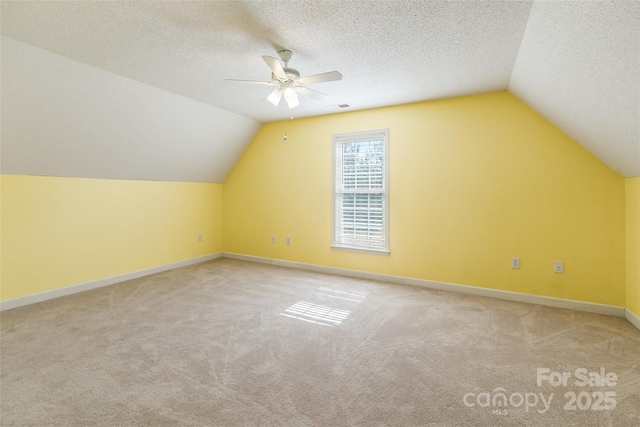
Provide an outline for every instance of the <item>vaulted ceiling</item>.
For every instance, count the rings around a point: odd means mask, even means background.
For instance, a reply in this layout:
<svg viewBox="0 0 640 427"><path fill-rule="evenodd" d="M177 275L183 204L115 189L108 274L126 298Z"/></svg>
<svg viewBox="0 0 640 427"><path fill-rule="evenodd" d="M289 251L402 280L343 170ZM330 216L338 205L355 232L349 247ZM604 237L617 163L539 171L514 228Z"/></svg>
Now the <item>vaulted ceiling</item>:
<svg viewBox="0 0 640 427"><path fill-rule="evenodd" d="M112 177L159 179L169 176L155 173L175 159L181 159L180 168L201 162L202 174L170 179L220 182L263 122L325 114L508 89L623 176L640 176L640 2L501 1L497 2L322 1L97 2L1 2L3 46L17 41L126 79L206 105L217 128L182 138L180 147L191 156L183 157L172 142L154 134L152 142L137 141L140 159L150 161L148 175L134 176L139 164ZM283 102L277 108L264 100L272 87L223 81L227 79L270 80L271 74L260 55L276 56L282 47L294 51L290 65L305 75L337 70L344 76L342 81L318 84L312 87L329 95L324 102L303 97L301 106L290 111ZM36 146L25 148L25 141L17 141L18 130L3 133L3 170L28 172L37 169L27 155L42 149L43 138L24 137ZM109 167L107 157L99 155L90 161L80 159L72 176L85 174L81 168ZM204 159L225 157L219 173L206 175ZM215 146L217 153L206 147L205 137L224 139ZM230 126L245 126L249 131L233 133ZM8 80L3 77L3 105ZM97 136L92 144L109 144ZM104 147L94 146L94 153L106 152ZM44 173L66 175L63 170L50 171ZM15 67L15 79L25 72ZM345 110L337 104L350 104Z"/></svg>

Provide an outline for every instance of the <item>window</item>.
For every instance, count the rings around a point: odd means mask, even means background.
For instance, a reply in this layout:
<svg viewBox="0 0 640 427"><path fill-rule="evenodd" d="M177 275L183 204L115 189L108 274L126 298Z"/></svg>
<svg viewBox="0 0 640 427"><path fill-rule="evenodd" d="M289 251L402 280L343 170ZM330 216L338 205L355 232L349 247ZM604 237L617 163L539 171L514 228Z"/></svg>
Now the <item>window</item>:
<svg viewBox="0 0 640 427"><path fill-rule="evenodd" d="M338 134L333 135L334 155L334 232L333 247L383 253L389 253L388 233L388 129L363 132Z"/></svg>

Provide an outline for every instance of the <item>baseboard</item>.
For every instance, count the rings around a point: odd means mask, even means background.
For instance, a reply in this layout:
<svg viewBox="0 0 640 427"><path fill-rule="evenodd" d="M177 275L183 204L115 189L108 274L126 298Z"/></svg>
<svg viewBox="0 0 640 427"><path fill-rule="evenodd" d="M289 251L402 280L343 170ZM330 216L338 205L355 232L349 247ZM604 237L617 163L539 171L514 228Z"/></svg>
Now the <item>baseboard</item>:
<svg viewBox="0 0 640 427"><path fill-rule="evenodd" d="M471 286L391 275L310 264L233 253L223 252L223 257L278 266L305 270L342 276L382 281L399 284L417 286L434 289L507 300L582 311L620 317L625 317L625 312L631 313L623 307L543 296Z"/></svg>
<svg viewBox="0 0 640 427"><path fill-rule="evenodd" d="M118 283L177 268L208 261L222 257L328 274L401 284L487 297L575 310L620 317L624 317L637 328L640 329L640 317L629 310L622 307L542 296L456 284L355 270L289 261L227 252L218 252L132 272L69 286L0 302L0 311L7 310L93 289Z"/></svg>
<svg viewBox="0 0 640 427"><path fill-rule="evenodd" d="M226 252L222 252L222 257L225 258L235 259L239 260L252 262L273 265L276 260L268 258L256 256L239 254L235 253Z"/></svg>
<svg viewBox="0 0 640 427"><path fill-rule="evenodd" d="M632 324L637 328L640 329L640 317L628 309L625 310L625 315L624 317Z"/></svg>
<svg viewBox="0 0 640 427"><path fill-rule="evenodd" d="M25 296L0 302L0 311L7 310L52 299L77 293L122 282L181 267L208 261L222 257L222 252L215 253L188 259L132 272L91 281L39 293Z"/></svg>

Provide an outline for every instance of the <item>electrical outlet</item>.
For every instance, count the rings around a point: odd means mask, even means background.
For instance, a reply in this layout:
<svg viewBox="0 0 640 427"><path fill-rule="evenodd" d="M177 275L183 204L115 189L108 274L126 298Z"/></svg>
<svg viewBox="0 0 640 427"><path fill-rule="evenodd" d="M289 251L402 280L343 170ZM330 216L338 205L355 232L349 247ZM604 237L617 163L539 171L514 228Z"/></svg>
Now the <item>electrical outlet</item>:
<svg viewBox="0 0 640 427"><path fill-rule="evenodd" d="M513 257L511 263L511 268L514 269L520 269L520 258L516 257Z"/></svg>
<svg viewBox="0 0 640 427"><path fill-rule="evenodd" d="M201 234L198 234L198 240L200 243L203 239L203 234L199 233Z"/></svg>
<svg viewBox="0 0 640 427"><path fill-rule="evenodd" d="M291 239L288 235L286 238L286 243L287 245L291 245Z"/></svg>
<svg viewBox="0 0 640 427"><path fill-rule="evenodd" d="M554 272L562 274L564 271L563 261L554 261Z"/></svg>
<svg viewBox="0 0 640 427"><path fill-rule="evenodd" d="M271 236L271 241L272 243L276 243L276 236L274 235Z"/></svg>

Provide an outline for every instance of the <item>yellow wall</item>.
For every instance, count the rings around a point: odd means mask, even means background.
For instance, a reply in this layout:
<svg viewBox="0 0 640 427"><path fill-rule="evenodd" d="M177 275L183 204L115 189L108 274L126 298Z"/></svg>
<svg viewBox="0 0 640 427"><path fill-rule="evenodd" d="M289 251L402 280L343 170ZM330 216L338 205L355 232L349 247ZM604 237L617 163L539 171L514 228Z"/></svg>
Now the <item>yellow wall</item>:
<svg viewBox="0 0 640 427"><path fill-rule="evenodd" d="M0 299L5 300L222 251L411 277L623 306L640 315L640 178L623 179L508 92L474 96L289 121L286 126L289 139L283 142L284 122L265 124L223 185L217 184L108 180L0 175L0 216L2 235L0 250ZM379 256L330 250L332 231L332 133L390 128L390 256ZM565 275L552 272L553 260L565 261ZM510 257L521 257L521 270L510 270ZM292 236L292 246L285 245L285 236ZM204 242L197 242L197 233L204 233ZM625 277L625 216L626 220L626 282Z"/></svg>
<svg viewBox="0 0 640 427"><path fill-rule="evenodd" d="M626 186L626 308L633 312L636 316L640 317L640 177L628 178L625 180Z"/></svg>
<svg viewBox="0 0 640 427"><path fill-rule="evenodd" d="M289 121L287 125L288 142L283 141L284 122L265 124L224 183L223 214L223 251L280 259L577 300L625 306L625 180L507 91L473 96ZM390 256L381 256L332 250L332 133L389 128L390 172ZM564 260L565 274L553 273L553 260ZM521 270L511 270L510 261L513 256L521 257ZM285 236L291 236L293 245L285 246ZM274 245L270 239L275 233L277 241Z"/></svg>
<svg viewBox="0 0 640 427"><path fill-rule="evenodd" d="M1 299L6 300L191 258L221 251L222 184L108 180L10 175L2 175L1 186ZM202 243L197 238L199 233L204 234Z"/></svg>

